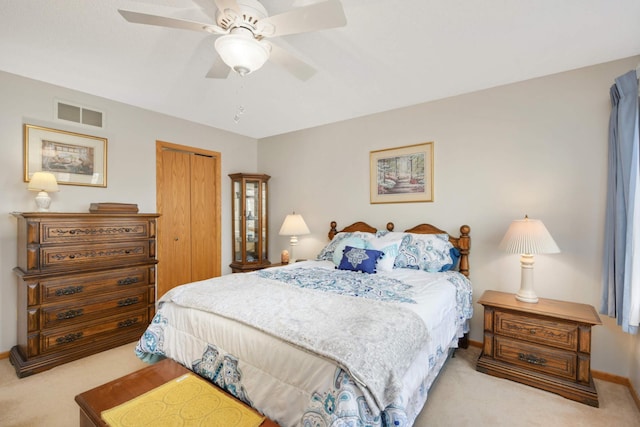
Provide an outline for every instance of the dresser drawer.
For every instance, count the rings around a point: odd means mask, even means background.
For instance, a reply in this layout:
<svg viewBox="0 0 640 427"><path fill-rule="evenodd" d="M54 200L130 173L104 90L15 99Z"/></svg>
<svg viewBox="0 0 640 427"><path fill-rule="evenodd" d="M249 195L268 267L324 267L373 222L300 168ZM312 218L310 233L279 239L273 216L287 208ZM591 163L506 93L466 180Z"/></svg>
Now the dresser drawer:
<svg viewBox="0 0 640 427"><path fill-rule="evenodd" d="M152 229L153 223L143 218L114 218L106 219L97 218L95 219L85 219L81 222L73 219L67 220L44 220L40 222L40 231L39 241L34 241L29 243L46 245L53 244L82 244L88 242L94 243L103 242L129 241L133 239L145 239L153 236L156 231Z"/></svg>
<svg viewBox="0 0 640 427"><path fill-rule="evenodd" d="M40 247L40 270L44 272L58 270L73 270L77 269L110 265L120 265L138 262L147 262L155 256L151 254L150 242L147 240L140 240L127 242L96 244L89 244L74 246L64 246Z"/></svg>
<svg viewBox="0 0 640 427"><path fill-rule="evenodd" d="M571 323L545 319L508 312L495 311L495 333L521 339L528 341L547 345L568 350L576 351L578 347L578 328L575 323Z"/></svg>
<svg viewBox="0 0 640 427"><path fill-rule="evenodd" d="M495 350L494 359L520 366L543 373L576 381L577 369L577 356L575 353L532 344L499 336L495 336Z"/></svg>
<svg viewBox="0 0 640 427"><path fill-rule="evenodd" d="M142 309L147 308L149 291L145 288L135 288L130 291L117 294L108 294L104 297L87 300L80 300L75 304L68 304L42 307L40 316L41 322L40 329L47 329L64 326L68 326L110 316Z"/></svg>
<svg viewBox="0 0 640 427"><path fill-rule="evenodd" d="M99 340L106 340L119 334L136 333L142 334L149 322L148 315L148 311L145 309L133 312L129 312L80 325L75 328L64 328L42 331L40 338L40 346L41 354L62 351L68 348L72 348L89 345Z"/></svg>
<svg viewBox="0 0 640 427"><path fill-rule="evenodd" d="M155 282L155 266L142 266L131 268L119 268L96 273L69 275L58 278L40 280L41 304L58 303L65 301L72 302L80 298L86 298L111 292L120 292L127 289L142 287L147 287ZM30 289L29 305L33 305L38 303L37 287Z"/></svg>

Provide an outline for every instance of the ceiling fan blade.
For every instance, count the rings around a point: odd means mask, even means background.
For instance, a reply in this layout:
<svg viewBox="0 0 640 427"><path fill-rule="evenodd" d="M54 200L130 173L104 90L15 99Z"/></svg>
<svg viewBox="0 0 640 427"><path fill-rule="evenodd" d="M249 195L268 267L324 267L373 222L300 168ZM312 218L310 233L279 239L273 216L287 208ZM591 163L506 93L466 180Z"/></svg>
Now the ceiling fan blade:
<svg viewBox="0 0 640 427"><path fill-rule="evenodd" d="M222 13L227 9L234 11L237 15L241 15L242 13L241 9L236 0L214 0L215 3L219 11Z"/></svg>
<svg viewBox="0 0 640 427"><path fill-rule="evenodd" d="M285 69L299 79L305 81L312 77L316 73L316 69L298 58L284 49L270 42L271 46L271 52L269 60Z"/></svg>
<svg viewBox="0 0 640 427"><path fill-rule="evenodd" d="M231 70L222 60L220 57L217 57L212 66L206 75L206 78L223 79L227 78Z"/></svg>
<svg viewBox="0 0 640 427"><path fill-rule="evenodd" d="M328 0L319 3L297 8L287 12L261 19L258 24L260 34L267 37L273 37L315 31L330 28L340 27L346 25L346 18L341 4L339 0Z"/></svg>
<svg viewBox="0 0 640 427"><path fill-rule="evenodd" d="M218 34L223 34L228 32L215 25L186 20L160 16L137 12L119 9L118 11L128 22L142 24L173 28Z"/></svg>

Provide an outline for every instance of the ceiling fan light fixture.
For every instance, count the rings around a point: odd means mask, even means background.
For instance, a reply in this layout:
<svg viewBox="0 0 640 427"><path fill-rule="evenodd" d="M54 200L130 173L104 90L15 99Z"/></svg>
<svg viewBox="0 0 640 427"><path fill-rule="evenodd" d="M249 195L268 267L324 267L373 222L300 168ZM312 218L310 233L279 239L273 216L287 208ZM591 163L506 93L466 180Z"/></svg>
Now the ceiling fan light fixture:
<svg viewBox="0 0 640 427"><path fill-rule="evenodd" d="M269 58L270 54L270 46L266 43L261 42L255 39L251 33L237 32L219 37L215 42L215 47L223 62L242 76L246 75L261 68Z"/></svg>

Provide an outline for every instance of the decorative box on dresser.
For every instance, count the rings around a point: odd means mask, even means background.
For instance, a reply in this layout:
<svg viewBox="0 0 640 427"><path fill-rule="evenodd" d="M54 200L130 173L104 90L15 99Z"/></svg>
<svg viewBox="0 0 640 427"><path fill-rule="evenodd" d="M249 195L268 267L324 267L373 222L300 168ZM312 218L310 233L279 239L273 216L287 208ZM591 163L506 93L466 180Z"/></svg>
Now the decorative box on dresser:
<svg viewBox="0 0 640 427"><path fill-rule="evenodd" d="M156 223L158 214L35 213L13 213L18 221L18 265L14 270L17 276L18 292L18 343L10 350L10 359L19 377L27 376L67 362L134 341L142 334L155 313L156 241Z"/></svg>
<svg viewBox="0 0 640 427"><path fill-rule="evenodd" d="M592 377L590 368L591 348L591 327L602 323L594 307L588 305L540 298L538 303L527 303L516 300L514 294L492 291L486 291L478 301L484 308L484 335L482 352L477 362L477 370L495 376L508 379L549 391L579 402L598 407L598 396Z"/></svg>

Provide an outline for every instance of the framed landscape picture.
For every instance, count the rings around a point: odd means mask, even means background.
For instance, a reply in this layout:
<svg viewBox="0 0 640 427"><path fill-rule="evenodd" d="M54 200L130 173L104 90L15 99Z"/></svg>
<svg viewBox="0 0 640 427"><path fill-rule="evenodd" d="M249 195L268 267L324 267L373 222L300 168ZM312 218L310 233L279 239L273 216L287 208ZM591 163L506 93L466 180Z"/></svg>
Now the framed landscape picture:
<svg viewBox="0 0 640 427"><path fill-rule="evenodd" d="M107 139L103 138L37 126L24 124L24 181L29 182L34 173L41 171L54 173L59 184L103 187L107 187Z"/></svg>
<svg viewBox="0 0 640 427"><path fill-rule="evenodd" d="M433 202L433 141L421 144L380 150L370 152L370 203L394 203Z"/></svg>

